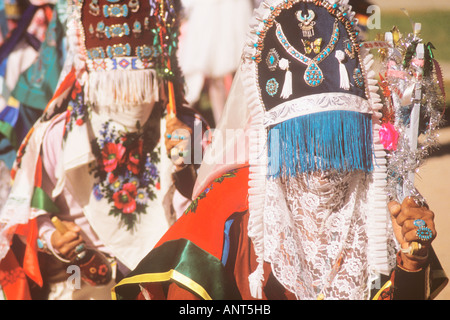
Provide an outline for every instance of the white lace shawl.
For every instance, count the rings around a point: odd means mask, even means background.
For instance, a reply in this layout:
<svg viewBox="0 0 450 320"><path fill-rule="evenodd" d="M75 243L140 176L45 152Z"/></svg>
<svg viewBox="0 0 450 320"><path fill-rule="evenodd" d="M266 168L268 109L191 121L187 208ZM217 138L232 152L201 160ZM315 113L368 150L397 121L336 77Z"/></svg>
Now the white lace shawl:
<svg viewBox="0 0 450 320"><path fill-rule="evenodd" d="M339 174L335 172L305 175L289 178L285 181L278 179L270 179L267 184L264 217L264 259L272 264L273 273L281 284L299 299L317 299L321 294L325 299L354 300L368 299L370 295L371 282L373 278L369 271L367 253L368 244L367 221L368 210L367 191L371 176L362 172ZM395 252L393 239L391 239L392 247L389 261L395 261Z"/></svg>

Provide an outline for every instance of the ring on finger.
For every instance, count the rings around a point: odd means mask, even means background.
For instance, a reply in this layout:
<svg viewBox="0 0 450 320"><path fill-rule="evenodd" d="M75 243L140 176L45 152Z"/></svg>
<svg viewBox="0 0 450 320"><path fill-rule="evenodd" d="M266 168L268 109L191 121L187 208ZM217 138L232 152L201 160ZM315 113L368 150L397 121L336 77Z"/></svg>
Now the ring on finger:
<svg viewBox="0 0 450 320"><path fill-rule="evenodd" d="M419 227L424 227L426 226L426 222L424 220L420 219L416 219L416 221L415 219L413 223L416 227L421 228Z"/></svg>
<svg viewBox="0 0 450 320"><path fill-rule="evenodd" d="M433 236L432 230L429 228L425 226L422 226L418 228L416 232L416 236L417 236L419 240L424 241L429 241Z"/></svg>
<svg viewBox="0 0 450 320"><path fill-rule="evenodd" d="M85 251L81 251L83 252L78 253L75 259L77 261L81 260L86 256L86 252Z"/></svg>
<svg viewBox="0 0 450 320"><path fill-rule="evenodd" d="M420 196L414 196L412 197L415 203L419 206L426 206L426 202L424 198Z"/></svg>
<svg viewBox="0 0 450 320"><path fill-rule="evenodd" d="M176 134L174 135L168 134L167 133L166 138L171 140L174 141L180 140L182 141L187 139L186 136L180 135L176 135Z"/></svg>
<svg viewBox="0 0 450 320"><path fill-rule="evenodd" d="M82 243L78 245L75 249L75 253L79 254L80 253L84 251L85 247L84 243Z"/></svg>
<svg viewBox="0 0 450 320"><path fill-rule="evenodd" d="M422 245L418 242L414 242L416 241L412 242L411 242L408 248L404 249L401 249L402 252L411 255L416 255L418 251L422 248Z"/></svg>

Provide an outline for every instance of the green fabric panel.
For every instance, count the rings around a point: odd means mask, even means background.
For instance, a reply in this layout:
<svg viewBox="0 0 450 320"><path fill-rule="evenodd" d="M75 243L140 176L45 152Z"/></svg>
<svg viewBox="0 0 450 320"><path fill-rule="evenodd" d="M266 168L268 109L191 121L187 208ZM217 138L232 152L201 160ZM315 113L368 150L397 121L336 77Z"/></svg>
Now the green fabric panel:
<svg viewBox="0 0 450 320"><path fill-rule="evenodd" d="M56 205L50 198L43 189L39 188L40 187L35 187L31 203L31 207L44 210L47 212L52 213L58 213L59 209Z"/></svg>
<svg viewBox="0 0 450 320"><path fill-rule="evenodd" d="M12 147L16 150L18 149L19 145L17 137L15 130L10 124L3 121L0 121L0 134L4 135L9 141Z"/></svg>
<svg viewBox="0 0 450 320"><path fill-rule="evenodd" d="M180 239L167 242L151 251L126 278L141 274L164 273L173 269L194 281L205 289L213 300L241 300L240 294L234 279L226 273L225 269L220 260L200 248L190 241L185 239ZM139 283L115 287L116 293L118 300L134 299L140 292Z"/></svg>

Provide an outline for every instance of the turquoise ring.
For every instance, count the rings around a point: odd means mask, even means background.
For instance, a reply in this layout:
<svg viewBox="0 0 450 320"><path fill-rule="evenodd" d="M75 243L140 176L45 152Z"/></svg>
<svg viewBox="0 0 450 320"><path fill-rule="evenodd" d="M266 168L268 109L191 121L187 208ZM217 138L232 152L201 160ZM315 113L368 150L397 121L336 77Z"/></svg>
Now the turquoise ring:
<svg viewBox="0 0 450 320"><path fill-rule="evenodd" d="M419 228L421 227L425 227L426 225L425 221L421 219L417 219L413 222L415 226Z"/></svg>
<svg viewBox="0 0 450 320"><path fill-rule="evenodd" d="M85 250L85 246L84 243L82 243L78 245L75 249L75 253L78 253L76 254L83 252Z"/></svg>
<svg viewBox="0 0 450 320"><path fill-rule="evenodd" d="M429 228L425 226L422 226L417 229L416 234L419 240L424 241L429 241L433 236L432 230Z"/></svg>

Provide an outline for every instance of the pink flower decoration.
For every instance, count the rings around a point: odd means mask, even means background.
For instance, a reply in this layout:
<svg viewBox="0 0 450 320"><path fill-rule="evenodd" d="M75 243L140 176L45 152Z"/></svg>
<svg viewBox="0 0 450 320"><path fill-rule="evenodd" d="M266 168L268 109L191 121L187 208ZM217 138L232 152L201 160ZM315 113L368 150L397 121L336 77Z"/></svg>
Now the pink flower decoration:
<svg viewBox="0 0 450 320"><path fill-rule="evenodd" d="M384 123L379 131L379 134L380 140L386 150L390 151L394 151L397 149L397 145L399 137L399 134L395 128L391 123Z"/></svg>

